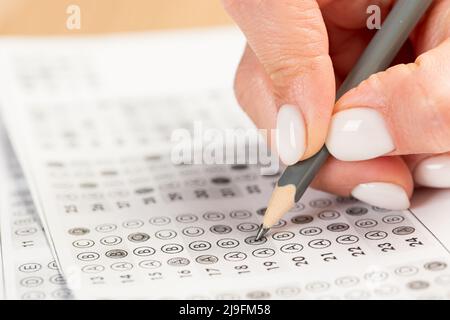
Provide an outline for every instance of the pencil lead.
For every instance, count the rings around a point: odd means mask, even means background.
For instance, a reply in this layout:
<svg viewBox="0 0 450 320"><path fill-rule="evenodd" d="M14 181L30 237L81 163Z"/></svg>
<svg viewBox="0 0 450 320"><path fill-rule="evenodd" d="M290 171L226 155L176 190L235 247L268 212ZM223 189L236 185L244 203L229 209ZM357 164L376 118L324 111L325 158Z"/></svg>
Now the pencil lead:
<svg viewBox="0 0 450 320"><path fill-rule="evenodd" d="M258 241L267 234L267 232L271 229L269 228L265 228L263 224L261 224L257 232L257 234L255 240Z"/></svg>

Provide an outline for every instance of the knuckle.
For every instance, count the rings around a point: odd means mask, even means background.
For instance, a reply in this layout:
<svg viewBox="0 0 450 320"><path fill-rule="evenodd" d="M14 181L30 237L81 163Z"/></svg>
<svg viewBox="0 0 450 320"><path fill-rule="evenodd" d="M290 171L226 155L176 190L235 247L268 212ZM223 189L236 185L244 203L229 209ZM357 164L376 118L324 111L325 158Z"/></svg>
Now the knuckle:
<svg viewBox="0 0 450 320"><path fill-rule="evenodd" d="M429 52L425 52L417 57L414 63L417 67L427 69L431 68L434 63L435 58Z"/></svg>
<svg viewBox="0 0 450 320"><path fill-rule="evenodd" d="M356 91L359 95L359 91L363 93L367 91L372 91L376 93L380 93L385 92L384 87L384 81L383 81L388 71L383 71L371 75L365 80L362 81L358 87L356 87ZM386 98L386 95L383 95L379 94L380 99L381 98ZM387 103L383 103L384 106Z"/></svg>
<svg viewBox="0 0 450 320"><path fill-rule="evenodd" d="M260 90L257 88L264 88L265 84L264 78L264 74L262 74L260 69L256 67L254 62L250 61L251 59L245 56L239 65L235 75L234 82L234 91L236 99L240 106L247 112L252 104L254 98L254 94Z"/></svg>
<svg viewBox="0 0 450 320"><path fill-rule="evenodd" d="M379 101L378 105L380 109L384 109L383 112L389 113L389 108L395 103L402 86L407 82L407 79L412 79L411 75L415 72L416 66L413 64L401 64L390 67L386 70L371 75L356 88L356 93L364 95L368 92L372 92L374 96L376 95Z"/></svg>
<svg viewBox="0 0 450 320"><path fill-rule="evenodd" d="M268 68L267 72L276 90L280 92L281 95L286 90L288 90L294 79L306 74L310 74L324 70L323 66L329 63L330 57L327 55L314 55L305 57L297 54L286 54L278 56L277 61Z"/></svg>

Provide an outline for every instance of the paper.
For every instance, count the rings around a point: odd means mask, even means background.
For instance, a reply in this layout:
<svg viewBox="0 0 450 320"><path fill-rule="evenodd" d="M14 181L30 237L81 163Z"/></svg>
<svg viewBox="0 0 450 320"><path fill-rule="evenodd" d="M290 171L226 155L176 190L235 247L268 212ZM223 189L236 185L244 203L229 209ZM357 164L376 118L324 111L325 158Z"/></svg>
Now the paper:
<svg viewBox="0 0 450 320"><path fill-rule="evenodd" d="M416 191L412 202L413 214L417 215L425 226L433 233L435 237L439 239L447 249L450 248L450 235L449 231L448 217L450 210L450 190L436 190L424 188Z"/></svg>
<svg viewBox="0 0 450 320"><path fill-rule="evenodd" d="M5 290L3 274L3 261L2 256L1 245L0 247L0 281L0 299L4 300L4 290Z"/></svg>
<svg viewBox="0 0 450 320"><path fill-rule="evenodd" d="M56 260L74 298L170 298L185 299L206 298L229 299L239 298L312 299L449 298L450 279L448 243L437 238L413 211L389 212L354 201L311 190L263 241L255 242L254 235L277 176L261 176L259 167L240 165L174 165L169 156L169 137L175 128L192 128L194 121L201 120L206 127L253 127L234 101L231 84L243 43L241 35L232 29L189 33L67 40L30 40L12 39L2 41L0 85L3 116L16 153L24 170L36 206Z"/></svg>
<svg viewBox="0 0 450 320"><path fill-rule="evenodd" d="M5 252L3 262L4 288L6 299L71 299L71 294L65 285L65 279L60 273L54 259L47 241L38 216L35 210L27 185L20 168L10 147L5 134L2 129L0 137L0 152L2 156L0 160L0 176L2 182L0 192L0 227L2 252Z"/></svg>

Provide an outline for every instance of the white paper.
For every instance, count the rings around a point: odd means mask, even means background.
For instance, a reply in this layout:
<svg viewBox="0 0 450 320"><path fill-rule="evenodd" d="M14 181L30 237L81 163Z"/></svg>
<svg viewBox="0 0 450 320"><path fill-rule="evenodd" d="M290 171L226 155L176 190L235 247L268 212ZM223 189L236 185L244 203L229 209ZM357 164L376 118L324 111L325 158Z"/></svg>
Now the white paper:
<svg viewBox="0 0 450 320"><path fill-rule="evenodd" d="M420 220L435 236L446 248L450 248L450 234L448 220L449 222L450 204L450 190L446 189L442 190L436 190L424 188L416 191L413 199L412 206L413 210L412 211Z"/></svg>
<svg viewBox="0 0 450 320"><path fill-rule="evenodd" d="M0 85L4 119L56 259L75 298L279 298L310 299L343 298L448 298L450 279L448 250L412 212L389 212L354 201L311 190L268 237L259 243L254 243L254 234L277 177L260 176L259 168L224 165L173 165L168 156L168 140L173 129L192 126L193 121L200 120L210 127L252 127L237 105L231 90L233 76L244 42L240 34L234 30L209 31L70 40L14 39L2 41Z"/></svg>
<svg viewBox="0 0 450 320"><path fill-rule="evenodd" d="M4 280L5 298L10 299L67 299L71 298L70 292L65 285L65 279L60 273L55 262L38 216L35 210L27 185L20 168L10 147L3 129L0 136L0 175L2 183L0 190L0 217L1 249L5 254L2 261Z"/></svg>
<svg viewBox="0 0 450 320"><path fill-rule="evenodd" d="M0 247L0 282L0 299L3 300L4 298L4 293L5 287L4 283L3 270L3 260L1 246Z"/></svg>

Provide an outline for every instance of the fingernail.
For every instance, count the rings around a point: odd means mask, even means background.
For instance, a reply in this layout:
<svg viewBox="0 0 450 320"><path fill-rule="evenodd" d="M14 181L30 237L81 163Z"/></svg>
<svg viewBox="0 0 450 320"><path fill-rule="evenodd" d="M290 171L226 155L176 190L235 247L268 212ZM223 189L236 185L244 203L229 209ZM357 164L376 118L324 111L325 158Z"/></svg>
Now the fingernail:
<svg viewBox="0 0 450 320"><path fill-rule="evenodd" d="M437 188L450 188L450 155L447 154L430 157L423 160L418 164L414 171L414 181L423 186Z"/></svg>
<svg viewBox="0 0 450 320"><path fill-rule="evenodd" d="M329 151L337 159L345 161L354 161L372 159L388 153L395 149L393 141L388 131L387 126L381 114L371 108L362 108L354 108L342 111L337 113L333 116L326 144Z"/></svg>
<svg viewBox="0 0 450 320"><path fill-rule="evenodd" d="M287 165L291 165L299 161L302 157L306 148L305 142L306 138L306 134L305 123L302 115L298 108L292 105L286 104L281 107L277 116L277 149L282 162Z"/></svg>
<svg viewBox="0 0 450 320"><path fill-rule="evenodd" d="M409 208L410 204L409 198L407 194L403 188L398 185L390 183L378 182L368 183L361 184L355 187L351 192L352 196L356 198L361 201L365 202L371 205L386 209L393 210L404 210Z"/></svg>

